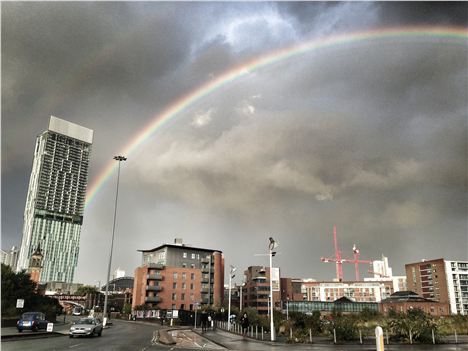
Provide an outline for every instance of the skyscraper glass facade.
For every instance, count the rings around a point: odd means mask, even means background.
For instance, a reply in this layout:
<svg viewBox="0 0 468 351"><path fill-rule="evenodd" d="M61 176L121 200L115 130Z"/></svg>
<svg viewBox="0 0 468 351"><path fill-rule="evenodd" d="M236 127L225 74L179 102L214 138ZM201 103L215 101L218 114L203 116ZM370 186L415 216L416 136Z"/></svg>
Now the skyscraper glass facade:
<svg viewBox="0 0 468 351"><path fill-rule="evenodd" d="M83 220L90 154L93 136L93 131L89 129L51 116L49 129L37 137L31 176L24 215L23 238L18 263L18 270L27 269L31 255L39 245L44 256L40 282L57 281L72 283L75 269L78 261L80 232Z"/></svg>

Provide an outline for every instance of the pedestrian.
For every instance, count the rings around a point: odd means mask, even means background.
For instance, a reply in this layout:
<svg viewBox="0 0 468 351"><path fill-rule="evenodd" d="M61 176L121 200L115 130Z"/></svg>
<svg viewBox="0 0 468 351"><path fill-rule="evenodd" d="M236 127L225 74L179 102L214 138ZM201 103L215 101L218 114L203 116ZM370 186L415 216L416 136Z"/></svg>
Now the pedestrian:
<svg viewBox="0 0 468 351"><path fill-rule="evenodd" d="M213 323L211 315L208 315L208 329L211 329L213 325Z"/></svg>
<svg viewBox="0 0 468 351"><path fill-rule="evenodd" d="M202 333L206 332L207 328L208 319L208 315L206 311L203 311L200 318L201 320L202 329Z"/></svg>
<svg viewBox="0 0 468 351"><path fill-rule="evenodd" d="M247 335L247 334L249 326L249 320L247 314L248 313L244 313L244 315L242 317L240 323L241 321L242 333L244 337Z"/></svg>

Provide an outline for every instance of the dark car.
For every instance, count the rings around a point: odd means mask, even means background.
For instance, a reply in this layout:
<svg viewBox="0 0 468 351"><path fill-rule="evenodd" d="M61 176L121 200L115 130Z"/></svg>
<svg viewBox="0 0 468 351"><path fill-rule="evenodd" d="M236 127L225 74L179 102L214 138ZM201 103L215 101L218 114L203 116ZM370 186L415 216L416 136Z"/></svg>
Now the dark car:
<svg viewBox="0 0 468 351"><path fill-rule="evenodd" d="M38 331L38 330L42 329L46 330L48 322L45 318L45 314L41 312L27 312L22 314L21 319L17 323L17 328L20 333L24 330Z"/></svg>
<svg viewBox="0 0 468 351"><path fill-rule="evenodd" d="M96 335L101 336L102 334L103 326L100 320L96 318L90 317L80 319L71 326L69 333L69 337L71 338L74 336L91 336Z"/></svg>

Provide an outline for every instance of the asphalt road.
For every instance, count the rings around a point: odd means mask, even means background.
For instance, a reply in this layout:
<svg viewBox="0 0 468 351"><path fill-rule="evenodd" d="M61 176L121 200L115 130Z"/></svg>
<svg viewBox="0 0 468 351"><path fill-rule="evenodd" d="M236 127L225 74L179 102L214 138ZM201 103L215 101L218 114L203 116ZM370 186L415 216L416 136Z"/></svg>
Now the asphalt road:
<svg viewBox="0 0 468 351"><path fill-rule="evenodd" d="M114 320L113 324L110 328L104 329L101 337L78 337L70 338L67 336L61 336L36 339L32 339L25 337L9 341L2 341L1 346L1 351L18 350L44 351L63 350L111 350L122 351L147 350L168 349L164 346L152 345L155 329L153 325L148 325Z"/></svg>
<svg viewBox="0 0 468 351"><path fill-rule="evenodd" d="M189 330L182 330L170 332L177 342L177 346L165 346L154 342L158 326L124 321L114 320L112 326L104 330L101 337L90 337L70 338L66 335L46 338L34 338L22 337L12 340L3 340L1 344L1 351L19 350L36 351L89 350L118 351L187 350L222 350L219 344L225 345L229 350L250 351L276 351L294 349L289 351L316 350L332 350L336 351L357 350L375 350L375 346L371 345L294 344L287 345L278 343L260 342L237 335L219 330L216 332L210 331L202 335L206 338ZM390 351L398 350L413 351L425 350L436 351L455 351L468 350L468 344L443 344L441 345L386 345L385 350ZM56 330L66 332L70 325L56 327Z"/></svg>

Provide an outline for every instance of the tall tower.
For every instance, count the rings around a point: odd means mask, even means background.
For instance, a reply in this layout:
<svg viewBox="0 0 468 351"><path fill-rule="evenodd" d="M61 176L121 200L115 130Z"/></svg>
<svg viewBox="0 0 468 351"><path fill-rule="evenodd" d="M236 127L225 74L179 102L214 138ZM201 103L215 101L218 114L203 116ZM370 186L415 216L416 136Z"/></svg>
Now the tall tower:
<svg viewBox="0 0 468 351"><path fill-rule="evenodd" d="M29 267L28 270L29 275L30 273L30 279L36 283L37 284L39 283L40 275L42 267L42 264L43 256L39 245L33 254L32 254Z"/></svg>
<svg viewBox="0 0 468 351"><path fill-rule="evenodd" d="M23 237L18 261L17 270L28 269L30 261L34 251L39 245L42 249L43 261L39 282L59 281L72 283L78 259L80 233L83 220L90 154L93 137L93 130L75 124L55 117L51 116L48 129L37 137L32 168L24 215Z"/></svg>

